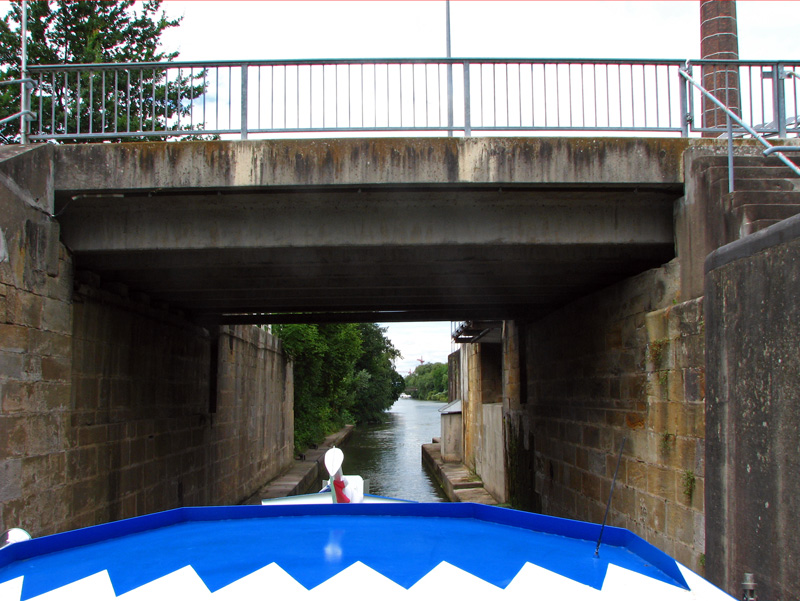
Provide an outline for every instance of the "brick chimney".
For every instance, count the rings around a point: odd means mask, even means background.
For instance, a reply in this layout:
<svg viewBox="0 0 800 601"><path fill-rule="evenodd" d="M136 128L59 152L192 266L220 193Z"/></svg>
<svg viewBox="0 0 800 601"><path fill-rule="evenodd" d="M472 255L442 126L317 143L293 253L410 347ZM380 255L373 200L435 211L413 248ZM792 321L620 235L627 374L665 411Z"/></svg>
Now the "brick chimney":
<svg viewBox="0 0 800 601"><path fill-rule="evenodd" d="M701 22L701 59L720 61L739 59L735 0L700 0ZM702 72L702 85L736 114L740 116L739 78L738 69L734 66L721 63L713 65L704 65ZM704 98L703 111L703 127L726 126L726 114ZM718 137L718 133L705 133L705 137Z"/></svg>

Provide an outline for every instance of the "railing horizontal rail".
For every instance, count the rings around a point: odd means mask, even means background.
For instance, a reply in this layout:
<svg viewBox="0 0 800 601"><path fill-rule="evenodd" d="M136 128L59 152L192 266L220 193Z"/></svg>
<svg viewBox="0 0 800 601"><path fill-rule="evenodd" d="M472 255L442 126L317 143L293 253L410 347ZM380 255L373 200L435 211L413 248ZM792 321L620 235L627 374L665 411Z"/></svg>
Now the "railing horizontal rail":
<svg viewBox="0 0 800 601"><path fill-rule="evenodd" d="M99 140L209 136L333 135L346 133L403 132L470 136L485 132L532 133L552 132L609 134L726 135L726 119L678 74L695 68L697 81L762 135L786 136L800 133L799 61L702 61L627 59L568 59L474 58L317 59L63 65L28 66L28 73L35 83L29 108L36 115L29 124L31 140ZM747 135L742 127L735 126L732 135Z"/></svg>
<svg viewBox="0 0 800 601"><path fill-rule="evenodd" d="M35 114L30 111L19 111L11 115L0 120L0 125L13 121L19 117L24 116L33 117Z"/></svg>
<svg viewBox="0 0 800 601"><path fill-rule="evenodd" d="M29 78L25 78L23 79L14 79L10 80L0 81L0 85L10 85L27 83L31 84L35 84L36 80Z"/></svg>
<svg viewBox="0 0 800 601"><path fill-rule="evenodd" d="M689 61L684 61L685 63L693 65L708 65L733 64L747 66L769 66L777 64L775 63L787 64L787 62L798 62L796 61L764 60L737 60L715 59L693 59Z"/></svg>
<svg viewBox="0 0 800 601"><path fill-rule="evenodd" d="M60 70L65 71L108 70L151 68L197 68L251 66L340 65L349 64L449 64L478 63L513 64L582 64L633 64L640 65L667 64L681 66L686 64L686 59L661 59L657 60L639 59L606 59L544 58L539 59L517 58L487 58L473 57L451 58L418 58L392 58L370 59L351 58L343 59L308 59L201 61L142 62L126 63L58 64L28 66L28 72Z"/></svg>

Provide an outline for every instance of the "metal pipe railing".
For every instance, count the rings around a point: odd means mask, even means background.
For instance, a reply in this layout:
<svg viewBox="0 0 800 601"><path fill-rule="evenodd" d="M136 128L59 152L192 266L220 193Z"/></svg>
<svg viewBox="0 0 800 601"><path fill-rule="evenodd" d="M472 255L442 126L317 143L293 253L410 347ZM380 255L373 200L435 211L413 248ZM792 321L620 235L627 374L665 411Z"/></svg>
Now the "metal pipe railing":
<svg viewBox="0 0 800 601"><path fill-rule="evenodd" d="M697 60L688 62L686 72L691 73L692 67L699 67L702 71L699 83L726 106L732 109L756 131L763 135L772 135L783 138L790 134L800 134L800 125L796 116L800 113L800 91L797 84L797 76L794 70L798 68L798 61L741 61ZM725 121L723 117L717 123L710 126L697 121L692 126L692 131L707 134L725 135L726 129ZM695 111L694 107L703 97L697 89L695 94L690 95L688 113L692 118L703 111ZM746 130L737 126L736 133L743 134ZM789 83L785 80L795 78Z"/></svg>
<svg viewBox="0 0 800 601"><path fill-rule="evenodd" d="M727 118L726 124L728 143L729 192L734 192L733 163L733 131L732 122L734 121L762 144L766 147L765 155L774 153L779 159L795 173L800 177L800 169L780 151L772 146L765 138L748 125L729 108L701 85L693 79L688 71L689 66L687 64L687 70L680 70L679 73L684 79L721 110L725 113Z"/></svg>
<svg viewBox="0 0 800 601"><path fill-rule="evenodd" d="M679 61L543 59L381 59L195 62L33 66L28 69L40 85L36 97L39 119L30 139L108 139L134 137L172 137L192 135L265 135L396 132L461 133L466 136L479 132L624 132L681 134L684 129L679 108L678 87L669 82L683 63Z"/></svg>
<svg viewBox="0 0 800 601"><path fill-rule="evenodd" d="M21 89L29 93L22 93L21 110L9 116L0 119L0 125L10 122L21 117L21 122L20 129L21 137L24 141L21 143L26 143L24 132L25 132L25 126L24 122L31 118L35 118L36 114L26 107L26 100L29 104L30 93L34 88L35 80L25 77L16 79L0 81L0 85L15 85L19 84L23 87Z"/></svg>
<svg viewBox="0 0 800 601"><path fill-rule="evenodd" d="M468 136L496 132L538 134L546 132L650 135L726 134L727 126L722 110L719 124L706 125L698 117L704 96L697 87L687 86L682 75L696 65L719 79L723 96L733 89L741 100L734 109L760 136L799 134L797 70L800 62L726 61L544 59L422 58L414 59L376 59L196 62L28 66L28 71L37 88L21 93L28 120L35 113L30 140L101 140L203 136L315 136L382 133L453 134ZM753 135L734 119L733 135ZM726 97L716 97L727 107Z"/></svg>
<svg viewBox="0 0 800 601"><path fill-rule="evenodd" d="M769 148L764 150L762 154L765 156L768 156L774 153L779 152L800 152L800 146L772 146Z"/></svg>

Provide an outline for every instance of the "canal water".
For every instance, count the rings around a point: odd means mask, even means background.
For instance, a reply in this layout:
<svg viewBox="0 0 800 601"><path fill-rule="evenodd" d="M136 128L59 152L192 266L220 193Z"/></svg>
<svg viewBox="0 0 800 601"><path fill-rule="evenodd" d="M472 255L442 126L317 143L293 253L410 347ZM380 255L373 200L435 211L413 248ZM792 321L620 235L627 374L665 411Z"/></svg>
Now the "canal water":
<svg viewBox="0 0 800 601"><path fill-rule="evenodd" d="M343 466L345 474L357 474L369 480L370 494L423 502L447 501L446 496L424 469L421 462L421 444L430 443L433 437L440 435L440 410L446 403L408 399L399 399L386 414L386 422L381 424L357 427L343 448L345 459Z"/></svg>

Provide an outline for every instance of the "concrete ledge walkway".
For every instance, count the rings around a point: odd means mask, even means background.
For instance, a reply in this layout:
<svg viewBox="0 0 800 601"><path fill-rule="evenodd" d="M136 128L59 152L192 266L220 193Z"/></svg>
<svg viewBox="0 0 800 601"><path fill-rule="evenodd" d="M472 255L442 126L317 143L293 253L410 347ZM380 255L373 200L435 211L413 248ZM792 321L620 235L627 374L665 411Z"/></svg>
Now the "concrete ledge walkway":
<svg viewBox="0 0 800 601"><path fill-rule="evenodd" d="M259 505L262 499L299 495L318 491L322 480L327 478L327 472L324 466L324 456L327 450L334 446L342 446L351 435L354 428L354 425L347 425L341 430L329 436L315 449L308 449L305 453L303 458L295 461L291 467L281 475L272 480L241 504Z"/></svg>
<svg viewBox="0 0 800 601"><path fill-rule="evenodd" d="M492 495L486 491L481 480L477 478L462 463L447 463L442 460L439 439L434 438L432 443L422 445L422 462L430 474L435 478L446 494L449 500L453 502L470 502L491 505L498 504Z"/></svg>

